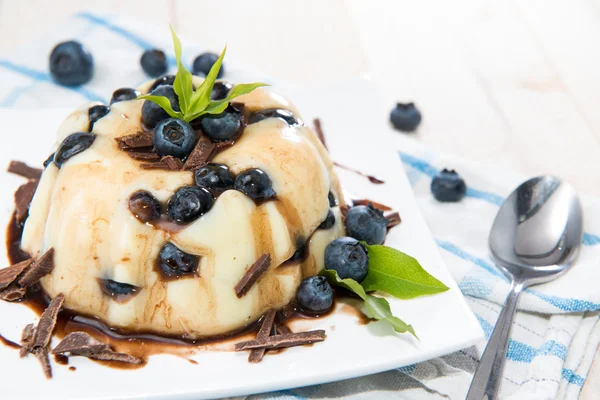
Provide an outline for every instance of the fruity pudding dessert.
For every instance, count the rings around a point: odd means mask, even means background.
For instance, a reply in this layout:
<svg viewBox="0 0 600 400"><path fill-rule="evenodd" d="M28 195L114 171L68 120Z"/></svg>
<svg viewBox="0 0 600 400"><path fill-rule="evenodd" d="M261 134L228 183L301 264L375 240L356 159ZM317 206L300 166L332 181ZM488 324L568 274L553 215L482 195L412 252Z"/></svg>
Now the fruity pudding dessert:
<svg viewBox="0 0 600 400"><path fill-rule="evenodd" d="M21 339L21 355L35 354L50 376L49 352L52 335L61 314L84 317L106 332L116 332L123 337L163 337L193 344L206 339L229 336L249 328L258 330L256 339L237 343L235 351L250 350L249 361L259 362L267 350L324 341L324 330L292 333L284 322L294 311L317 317L328 313L334 305L334 294L350 294L363 301L368 318L388 321L397 332L416 334L411 326L392 315L386 299L370 294L379 289L402 299L448 289L424 271L413 258L383 245L388 230L400 222L398 213L384 214L385 206L373 202L345 200L319 126L311 130L293 104L262 83L236 84L217 79L225 51L214 63L205 78L194 76L180 63L181 45L173 32L178 72L146 83L136 89L124 88L115 91L109 106L94 102L78 108L64 120L42 171L14 161L8 169L29 179L15 194L16 207L9 236L9 254L13 265L0 271L0 298L7 301L26 301L34 296L43 299L45 309L37 325L27 325ZM70 331L51 352L61 355L79 355L98 360L141 363L138 357L114 351L111 346L85 332ZM417 268L431 291L404 296L394 291L399 285L381 280L416 275L404 267Z"/></svg>

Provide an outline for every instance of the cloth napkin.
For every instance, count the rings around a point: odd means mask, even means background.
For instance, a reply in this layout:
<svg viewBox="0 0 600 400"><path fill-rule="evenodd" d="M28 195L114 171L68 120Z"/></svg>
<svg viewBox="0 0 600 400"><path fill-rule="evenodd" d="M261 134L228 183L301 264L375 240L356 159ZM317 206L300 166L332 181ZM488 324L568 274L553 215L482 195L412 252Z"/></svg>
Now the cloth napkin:
<svg viewBox="0 0 600 400"><path fill-rule="evenodd" d="M501 397L507 399L577 399L600 341L600 290L595 289L600 277L600 200L583 197L582 202L584 210L586 231L580 256L575 267L559 280L529 289L522 295L509 344L505 371L501 386ZM489 229L503 199L526 178L503 169L470 162L431 151L405 135L394 134L394 145L398 152L399 168L403 166L413 186L415 196L447 265L488 337L492 330L508 290L508 281L495 267L489 257L487 243ZM76 15L53 32L10 56L0 58L0 107L71 107L85 100L107 101L115 88L137 85L147 80L139 66L139 57L144 49L156 48L171 49L167 30L161 34L129 19L85 12ZM354 399L390 398L421 399L464 399L485 343L440 358L366 377L309 387L249 396L253 399L349 398ZM92 81L80 88L66 88L54 85L47 71L47 55L56 42L73 38L79 40L93 49L96 62L96 72ZM454 204L441 204L434 200L429 189L432 176L442 168L456 169L466 180L468 187L466 199ZM271 80L258 74L248 74L228 64L228 77L233 80ZM200 53L200 47L185 45L183 53L189 57ZM174 69L173 54L169 54L169 64ZM189 66L191 59L184 59Z"/></svg>

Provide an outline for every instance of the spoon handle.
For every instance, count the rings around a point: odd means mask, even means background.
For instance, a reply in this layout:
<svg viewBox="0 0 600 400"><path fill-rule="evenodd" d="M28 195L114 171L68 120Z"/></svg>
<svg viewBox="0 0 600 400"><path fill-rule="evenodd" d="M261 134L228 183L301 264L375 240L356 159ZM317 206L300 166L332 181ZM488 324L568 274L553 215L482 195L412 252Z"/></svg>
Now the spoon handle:
<svg viewBox="0 0 600 400"><path fill-rule="evenodd" d="M494 329L474 375L466 400L493 400L497 399L503 369L507 350L510 331L513 319L517 306L519 296L524 287L523 282L517 281L511 282L511 287L504 306L499 316Z"/></svg>

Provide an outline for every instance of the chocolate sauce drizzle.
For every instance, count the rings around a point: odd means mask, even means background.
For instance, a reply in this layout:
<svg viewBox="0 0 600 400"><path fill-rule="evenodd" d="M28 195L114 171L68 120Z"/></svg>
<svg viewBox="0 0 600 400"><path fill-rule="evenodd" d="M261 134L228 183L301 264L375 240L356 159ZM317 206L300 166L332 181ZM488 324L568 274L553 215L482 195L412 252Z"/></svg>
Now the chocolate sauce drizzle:
<svg viewBox="0 0 600 400"><path fill-rule="evenodd" d="M350 167L334 162L334 165L345 170L352 172L356 174L367 178L371 183L376 184L383 184L386 182L381 179L380 179L375 176L366 174L360 171Z"/></svg>

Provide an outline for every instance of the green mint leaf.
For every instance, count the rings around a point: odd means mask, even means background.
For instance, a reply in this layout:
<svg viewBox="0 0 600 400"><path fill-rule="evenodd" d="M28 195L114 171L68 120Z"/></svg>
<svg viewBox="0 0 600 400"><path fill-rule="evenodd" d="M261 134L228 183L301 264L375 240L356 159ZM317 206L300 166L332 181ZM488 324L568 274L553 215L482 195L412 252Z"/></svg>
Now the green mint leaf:
<svg viewBox="0 0 600 400"><path fill-rule="evenodd" d="M401 299L408 299L424 295L429 295L446 291L448 287L424 270L416 259L398 250L382 245L366 245L369 256L369 270L367 276L362 282L362 286L367 292L374 291L379 291L387 293Z"/></svg>
<svg viewBox="0 0 600 400"><path fill-rule="evenodd" d="M407 324L403 321L392 314L389 304L386 299L373 296L366 293L361 284L354 280L349 278L341 279L336 270L323 269L320 274L326 277L330 284L348 289L358 295L364 301L365 307L364 313L371 319L380 320L388 322L396 332L401 333L409 332L418 339L418 338L412 326Z"/></svg>
<svg viewBox="0 0 600 400"><path fill-rule="evenodd" d="M233 89L229 93L227 97L224 101L228 101L228 102L237 97L251 92L255 89L259 87L270 86L267 84L259 82L244 84L239 84L235 85Z"/></svg>
<svg viewBox="0 0 600 400"><path fill-rule="evenodd" d="M166 96L145 95L142 96L138 96L137 99L142 99L147 100L153 102L158 105L166 111L171 117L176 118L183 118L183 114L178 111L174 111L171 106L170 100Z"/></svg>
<svg viewBox="0 0 600 400"><path fill-rule="evenodd" d="M226 53L226 46L215 63L214 63L205 79L192 95L190 103L190 114L196 114L205 110L210 103L210 98L214 84L221 66L224 57ZM186 119L189 123L192 119Z"/></svg>
<svg viewBox="0 0 600 400"><path fill-rule="evenodd" d="M189 70L184 66L181 60L182 48L180 40L171 26L170 27L178 71L177 71L173 85L174 90L178 97L180 111L176 112L173 110L169 101L166 97L147 95L138 97L155 103L161 107L173 118L179 118L189 122L205 114L220 114L226 109L231 99L250 92L258 87L267 85L261 83L239 84L234 87L225 100L213 101L210 99L215 81L222 64L223 59L226 53L226 46L202 83L195 91L193 87L193 77Z"/></svg>
<svg viewBox="0 0 600 400"><path fill-rule="evenodd" d="M418 339L413 327L392 314L389 304L386 299L377 297L368 294L365 303L365 308L364 313L370 318L378 320L383 320L391 324L395 331L399 333L404 333L408 332Z"/></svg>
<svg viewBox="0 0 600 400"><path fill-rule="evenodd" d="M178 95L180 108L184 116L190 112L190 103L192 96L193 87L192 82L192 75L186 68L181 61L182 47L179 39L171 26L170 26L173 42L175 55L178 69L173 86L175 93Z"/></svg>

